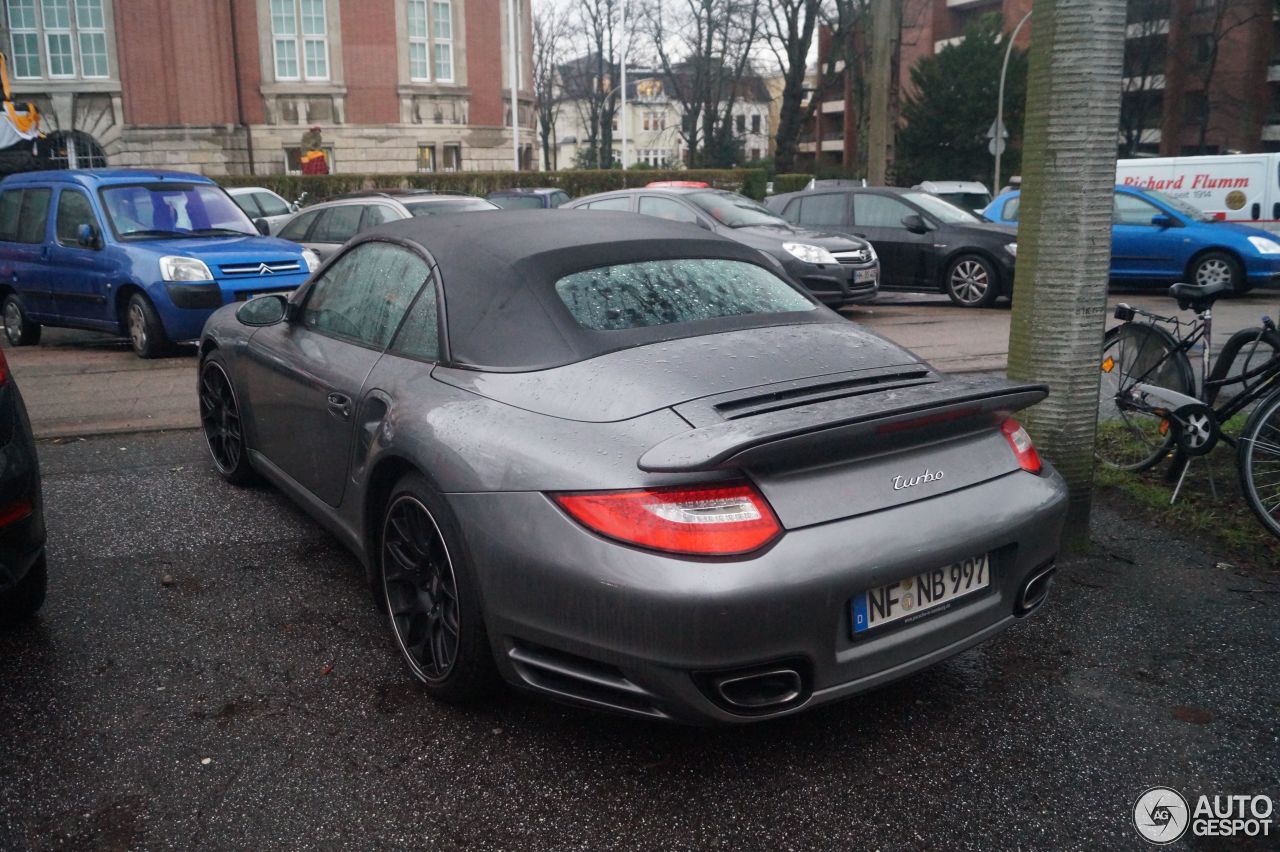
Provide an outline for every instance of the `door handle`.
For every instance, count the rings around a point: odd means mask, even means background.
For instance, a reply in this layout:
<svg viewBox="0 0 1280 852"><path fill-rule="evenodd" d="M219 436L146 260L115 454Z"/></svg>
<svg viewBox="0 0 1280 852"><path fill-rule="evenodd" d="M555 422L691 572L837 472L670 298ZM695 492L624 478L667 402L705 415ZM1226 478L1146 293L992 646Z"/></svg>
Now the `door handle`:
<svg viewBox="0 0 1280 852"><path fill-rule="evenodd" d="M352 402L349 396L335 392L330 392L327 397L327 403L331 413L343 419L349 419L352 411Z"/></svg>

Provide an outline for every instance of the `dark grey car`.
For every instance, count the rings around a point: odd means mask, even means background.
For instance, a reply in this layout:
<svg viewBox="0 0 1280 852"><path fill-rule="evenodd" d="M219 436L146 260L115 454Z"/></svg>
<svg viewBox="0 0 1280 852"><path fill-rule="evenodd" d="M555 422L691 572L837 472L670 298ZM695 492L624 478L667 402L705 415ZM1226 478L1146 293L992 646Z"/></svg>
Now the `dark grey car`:
<svg viewBox="0 0 1280 852"><path fill-rule="evenodd" d="M1065 488L1009 414L1044 397L1044 387L941 375L916 357L832 313L788 281L757 250L697 229L626 213L512 211L394 223L360 236L287 299L267 296L214 314L200 343L200 411L215 466L232 483L263 475L308 510L358 555L410 672L437 698L471 700L501 681L554 698L641 716L690 721L743 721L790 713L903 676L991 637L1038 607L1048 592L1065 504Z"/></svg>

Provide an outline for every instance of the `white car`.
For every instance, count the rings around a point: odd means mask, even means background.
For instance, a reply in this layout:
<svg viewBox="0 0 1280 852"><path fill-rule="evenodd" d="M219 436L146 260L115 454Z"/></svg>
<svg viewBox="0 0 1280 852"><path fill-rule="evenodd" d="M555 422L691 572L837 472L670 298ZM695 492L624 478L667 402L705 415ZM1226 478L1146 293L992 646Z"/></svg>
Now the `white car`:
<svg viewBox="0 0 1280 852"><path fill-rule="evenodd" d="M296 205L292 205L270 189L259 187L233 187L226 190L238 206L254 221L261 219L266 220L269 230L269 234L274 236L297 209Z"/></svg>
<svg viewBox="0 0 1280 852"><path fill-rule="evenodd" d="M984 184L974 181L924 181L914 187L942 198L963 209L980 214L992 202L992 196Z"/></svg>

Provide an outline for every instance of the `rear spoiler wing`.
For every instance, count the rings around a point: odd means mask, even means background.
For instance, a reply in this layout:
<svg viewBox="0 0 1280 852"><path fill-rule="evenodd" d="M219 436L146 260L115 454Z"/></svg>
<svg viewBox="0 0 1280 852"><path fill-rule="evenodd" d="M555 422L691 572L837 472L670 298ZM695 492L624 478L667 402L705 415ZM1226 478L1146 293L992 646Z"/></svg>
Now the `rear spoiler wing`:
<svg viewBox="0 0 1280 852"><path fill-rule="evenodd" d="M805 405L692 429L664 440L643 453L637 465L643 471L657 473L682 473L781 464L799 458L811 463L863 453L871 453L995 426L1005 418L1046 398L1050 389L1044 384L1014 384L998 379L959 376L935 383Z"/></svg>

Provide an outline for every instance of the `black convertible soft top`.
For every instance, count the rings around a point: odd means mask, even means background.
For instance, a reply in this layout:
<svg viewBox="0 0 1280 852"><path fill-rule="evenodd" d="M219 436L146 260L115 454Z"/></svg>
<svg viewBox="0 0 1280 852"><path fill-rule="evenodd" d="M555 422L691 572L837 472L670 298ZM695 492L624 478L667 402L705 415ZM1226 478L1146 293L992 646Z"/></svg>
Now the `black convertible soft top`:
<svg viewBox="0 0 1280 852"><path fill-rule="evenodd" d="M509 210L409 219L387 224L361 235L362 240L384 235L418 244L434 258L442 285L451 363L457 366L504 371L538 370L573 363L608 352L665 340L750 327L841 320L821 307L811 311L728 317L623 330L597 331L581 327L554 291L555 282L567 275L591 268L649 260L707 258L737 260L758 265L786 279L780 264L757 250L692 226L630 213L610 211L542 210Z"/></svg>

